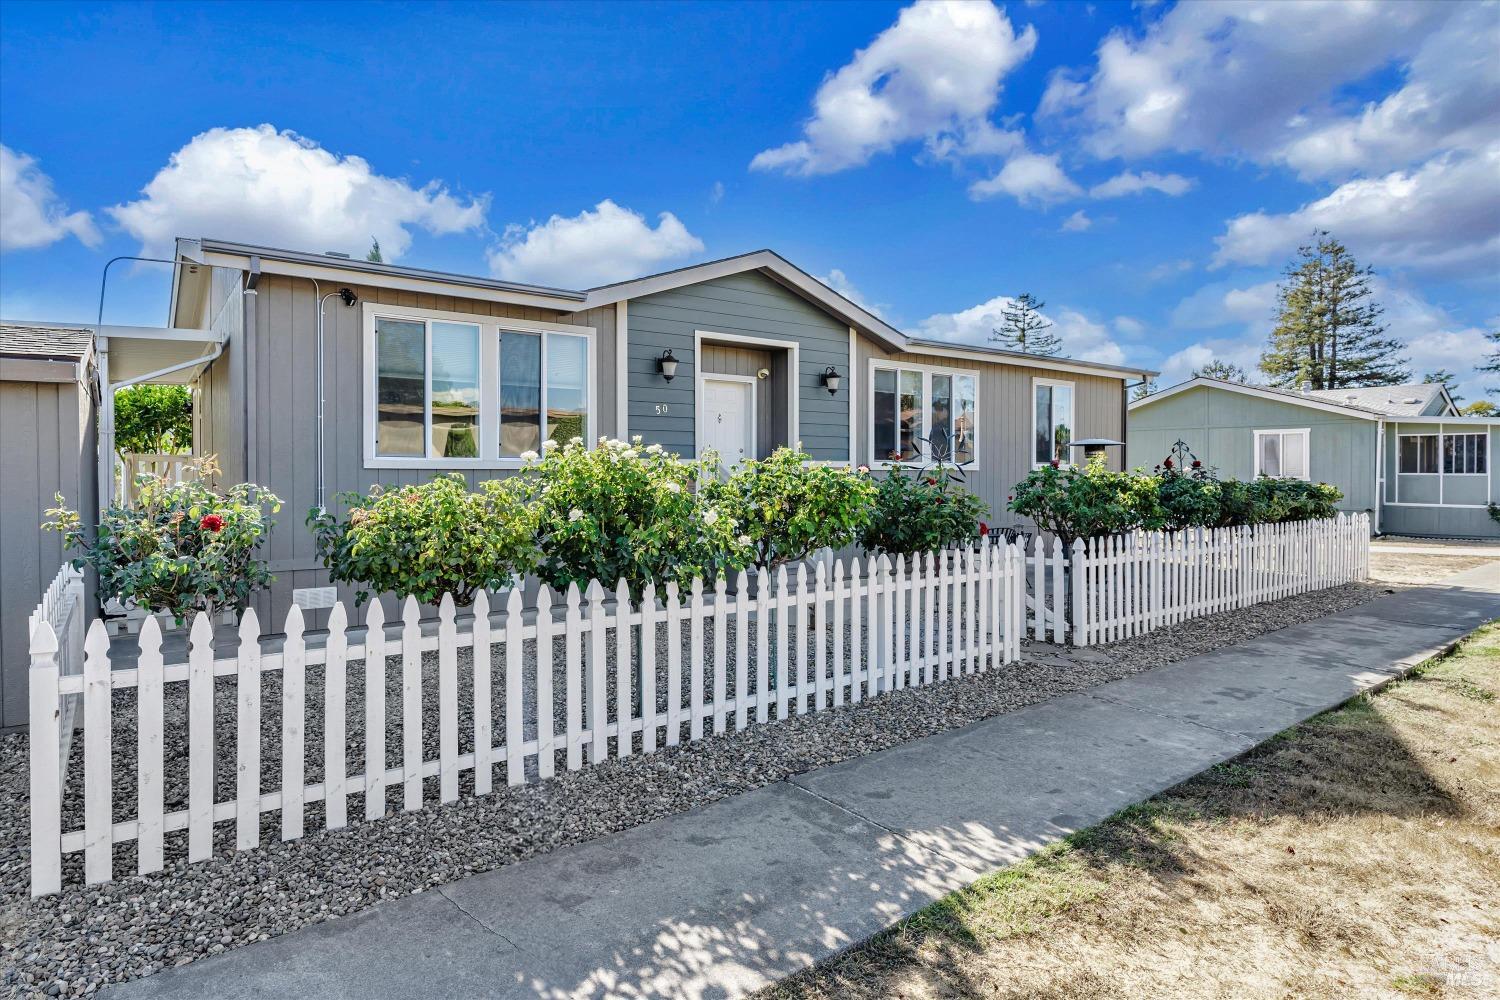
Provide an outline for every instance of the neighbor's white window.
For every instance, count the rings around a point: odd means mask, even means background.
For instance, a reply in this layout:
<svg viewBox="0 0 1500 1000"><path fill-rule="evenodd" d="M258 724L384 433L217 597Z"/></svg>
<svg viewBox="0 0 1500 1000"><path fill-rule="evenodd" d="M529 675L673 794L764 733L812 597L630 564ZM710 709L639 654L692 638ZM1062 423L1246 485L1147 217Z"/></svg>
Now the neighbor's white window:
<svg viewBox="0 0 1500 1000"><path fill-rule="evenodd" d="M529 321L479 318L470 323L414 309L378 306L367 322L372 397L367 434L367 456L381 465L470 466L516 466L527 451L541 451L545 442L590 437L590 371L592 363L592 331L572 332Z"/></svg>
<svg viewBox="0 0 1500 1000"><path fill-rule="evenodd" d="M876 365L873 370L871 464L904 463L927 461L970 464L977 460L977 377L974 373L918 367Z"/></svg>
<svg viewBox="0 0 1500 1000"><path fill-rule="evenodd" d="M1439 454L1438 435L1433 433L1416 435L1400 435L1398 439L1398 472L1404 474L1437 474L1439 470Z"/></svg>
<svg viewBox="0 0 1500 1000"><path fill-rule="evenodd" d="M1072 382L1038 378L1033 380L1033 464L1040 466L1055 460L1065 464L1070 462L1071 439L1074 427L1074 386Z"/></svg>
<svg viewBox="0 0 1500 1000"><path fill-rule="evenodd" d="M1487 456L1488 432L1482 433L1444 434L1443 468L1444 474L1487 474Z"/></svg>
<svg viewBox="0 0 1500 1000"><path fill-rule="evenodd" d="M1255 458L1255 476L1309 480L1309 429L1291 430L1254 430Z"/></svg>

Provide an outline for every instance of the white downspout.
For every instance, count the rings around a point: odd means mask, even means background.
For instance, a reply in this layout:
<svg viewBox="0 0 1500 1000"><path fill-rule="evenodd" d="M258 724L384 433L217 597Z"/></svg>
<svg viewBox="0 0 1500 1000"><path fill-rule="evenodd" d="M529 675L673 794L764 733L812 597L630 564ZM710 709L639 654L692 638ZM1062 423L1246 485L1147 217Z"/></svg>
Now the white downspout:
<svg viewBox="0 0 1500 1000"><path fill-rule="evenodd" d="M1384 493L1384 449L1386 432L1384 419L1377 421L1377 438L1375 452L1376 463L1375 474L1375 493L1374 534L1379 535L1381 530L1381 516L1385 500Z"/></svg>

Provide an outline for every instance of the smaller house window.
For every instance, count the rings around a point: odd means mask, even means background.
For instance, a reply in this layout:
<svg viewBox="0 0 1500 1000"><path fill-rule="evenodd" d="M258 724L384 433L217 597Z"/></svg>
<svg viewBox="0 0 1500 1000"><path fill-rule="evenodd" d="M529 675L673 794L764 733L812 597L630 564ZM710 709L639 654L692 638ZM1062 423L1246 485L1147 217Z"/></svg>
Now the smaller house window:
<svg viewBox="0 0 1500 1000"><path fill-rule="evenodd" d="M1435 433L1423 435L1401 435L1398 440L1398 472L1402 474L1437 474L1439 470L1438 461L1438 437Z"/></svg>
<svg viewBox="0 0 1500 1000"><path fill-rule="evenodd" d="M1254 432L1255 448L1255 476L1306 480L1310 480L1309 461L1309 429L1291 430L1258 430Z"/></svg>
<svg viewBox="0 0 1500 1000"><path fill-rule="evenodd" d="M1467 433L1465 434L1448 434L1444 435L1443 458L1443 470L1445 474L1487 474L1487 455L1488 433Z"/></svg>
<svg viewBox="0 0 1500 1000"><path fill-rule="evenodd" d="M1069 463L1071 441L1074 425L1074 386L1072 382L1034 379L1033 465L1043 465L1055 460L1065 464Z"/></svg>

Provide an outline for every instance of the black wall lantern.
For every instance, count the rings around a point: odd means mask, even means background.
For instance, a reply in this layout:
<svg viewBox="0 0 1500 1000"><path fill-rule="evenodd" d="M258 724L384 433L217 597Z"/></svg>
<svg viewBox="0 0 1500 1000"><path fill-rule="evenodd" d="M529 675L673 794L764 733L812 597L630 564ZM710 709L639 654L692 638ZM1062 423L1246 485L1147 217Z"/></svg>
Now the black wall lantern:
<svg viewBox="0 0 1500 1000"><path fill-rule="evenodd" d="M829 366L822 376L822 383L827 389L830 395L835 395L841 382L841 377L837 371L833 366Z"/></svg>
<svg viewBox="0 0 1500 1000"><path fill-rule="evenodd" d="M657 369L666 382L671 382L675 377L679 362L675 357L671 349L667 349L658 359Z"/></svg>

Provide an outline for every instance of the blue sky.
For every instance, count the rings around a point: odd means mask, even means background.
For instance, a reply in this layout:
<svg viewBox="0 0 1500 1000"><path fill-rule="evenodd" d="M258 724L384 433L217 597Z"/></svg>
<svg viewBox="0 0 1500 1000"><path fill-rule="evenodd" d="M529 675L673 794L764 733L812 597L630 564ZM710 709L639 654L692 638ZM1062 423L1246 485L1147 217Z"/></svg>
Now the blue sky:
<svg viewBox="0 0 1500 1000"><path fill-rule="evenodd" d="M1070 355L1158 367L1173 382L1214 356L1252 366L1270 324L1277 273L1316 226L1328 227L1375 269L1392 332L1409 344L1415 376L1442 366L1459 373L1469 399L1500 385L1473 372L1500 317L1500 10L1495 4L891 4L606 4L448 6L0 3L0 314L8 318L93 319L102 264L114 254L163 252L175 234L364 253L375 234L396 262L580 287L768 246L915 334L983 342L1006 296L1029 291L1043 299ZM165 313L162 276L145 266L112 277L106 320L160 323Z"/></svg>

